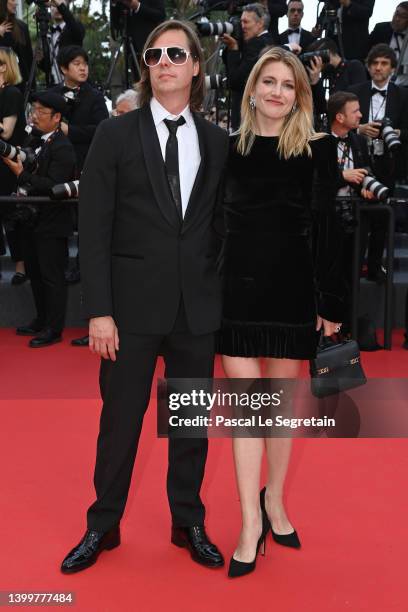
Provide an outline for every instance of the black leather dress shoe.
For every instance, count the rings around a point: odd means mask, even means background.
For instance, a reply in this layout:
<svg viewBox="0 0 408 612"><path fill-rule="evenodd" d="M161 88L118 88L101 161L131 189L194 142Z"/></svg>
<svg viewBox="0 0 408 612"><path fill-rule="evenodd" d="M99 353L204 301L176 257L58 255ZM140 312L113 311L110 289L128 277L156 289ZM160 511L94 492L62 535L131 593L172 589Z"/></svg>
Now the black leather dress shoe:
<svg viewBox="0 0 408 612"><path fill-rule="evenodd" d="M177 546L187 548L190 552L191 558L198 563L213 568L223 567L224 563L224 558L215 545L211 543L206 534L204 526L182 527L173 527L172 528L171 542Z"/></svg>
<svg viewBox="0 0 408 612"><path fill-rule="evenodd" d="M26 274L20 272L16 272L13 276L11 280L11 284L15 286L20 285L27 281L27 277Z"/></svg>
<svg viewBox="0 0 408 612"><path fill-rule="evenodd" d="M120 545L120 530L118 526L107 532L100 532L88 529L78 545L70 551L63 561L61 567L61 572L66 574L78 572L89 567L95 563L100 553L104 550L110 550Z"/></svg>
<svg viewBox="0 0 408 612"><path fill-rule="evenodd" d="M80 338L74 339L71 341L71 345L74 346L78 346L82 347L85 346L89 346L89 335L87 335Z"/></svg>
<svg viewBox="0 0 408 612"><path fill-rule="evenodd" d="M51 345L62 341L62 337L60 333L54 331L48 328L46 328L35 336L29 343L29 347L34 348L39 348Z"/></svg>
<svg viewBox="0 0 408 612"><path fill-rule="evenodd" d="M30 336L34 336L40 332L42 332L41 331L43 327L37 320L33 320L32 322L27 325L18 327L16 330L16 334L19 335Z"/></svg>

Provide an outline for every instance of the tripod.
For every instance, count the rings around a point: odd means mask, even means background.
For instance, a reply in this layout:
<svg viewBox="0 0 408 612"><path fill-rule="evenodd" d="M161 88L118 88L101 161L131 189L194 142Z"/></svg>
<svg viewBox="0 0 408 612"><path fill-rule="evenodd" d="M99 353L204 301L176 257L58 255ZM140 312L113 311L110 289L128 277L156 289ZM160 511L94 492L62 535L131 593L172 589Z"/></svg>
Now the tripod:
<svg viewBox="0 0 408 612"><path fill-rule="evenodd" d="M36 15L35 14L37 29L37 39L35 47L33 60L31 66L29 76L24 95L24 108L26 107L28 102L31 91L35 89L34 82L37 65L37 59L40 50L41 52L43 60L43 69L45 73L46 85L48 89L51 82L51 70L50 51L48 37L49 26L50 20L50 16L46 8L44 1L37 0L38 11Z"/></svg>
<svg viewBox="0 0 408 612"><path fill-rule="evenodd" d="M106 81L103 87L104 91L109 90L113 74L121 53L123 53L125 64L125 84L127 89L132 86L132 81L136 81L140 79L141 73L136 51L131 37L128 31L128 15L126 10L124 22L124 29L118 41L119 43L112 58L111 63ZM130 70L132 75L134 75L134 79L130 79Z"/></svg>
<svg viewBox="0 0 408 612"><path fill-rule="evenodd" d="M345 60L342 28L342 23L338 15L337 9L330 6L330 2L325 1L324 6L320 14L317 18L316 25L320 27L322 33L325 32L325 36L332 39L336 38L338 42L339 51L342 58ZM321 5L322 0L318 0L318 8L320 3Z"/></svg>

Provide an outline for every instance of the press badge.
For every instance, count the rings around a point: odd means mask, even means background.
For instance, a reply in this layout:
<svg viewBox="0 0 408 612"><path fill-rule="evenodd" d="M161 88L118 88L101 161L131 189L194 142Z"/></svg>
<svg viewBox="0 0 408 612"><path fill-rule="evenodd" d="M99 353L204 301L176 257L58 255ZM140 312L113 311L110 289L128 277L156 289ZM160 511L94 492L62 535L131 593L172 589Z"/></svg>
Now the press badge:
<svg viewBox="0 0 408 612"><path fill-rule="evenodd" d="M384 141L380 139L377 139L373 140L373 154L376 156L383 156L384 154Z"/></svg>

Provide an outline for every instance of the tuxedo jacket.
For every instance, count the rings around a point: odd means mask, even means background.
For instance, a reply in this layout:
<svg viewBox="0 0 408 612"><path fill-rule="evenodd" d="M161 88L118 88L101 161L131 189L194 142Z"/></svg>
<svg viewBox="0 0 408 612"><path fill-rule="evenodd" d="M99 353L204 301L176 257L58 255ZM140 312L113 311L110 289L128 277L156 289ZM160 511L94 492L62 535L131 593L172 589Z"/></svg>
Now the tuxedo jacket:
<svg viewBox="0 0 408 612"><path fill-rule="evenodd" d="M408 142L408 90L395 84L390 82L388 88L385 109L385 116L390 118L394 129L401 129L401 142ZM370 106L371 100L371 89L372 85L371 80L349 87L349 91L353 92L358 96L360 103L360 110L362 114L361 123L367 123L369 119Z"/></svg>
<svg viewBox="0 0 408 612"><path fill-rule="evenodd" d="M370 161L366 137L349 131L350 146L353 157L353 169L370 167ZM353 188L357 195L361 195L361 186L346 182L340 172L339 175L338 189L339 188L349 185Z"/></svg>
<svg viewBox="0 0 408 612"><path fill-rule="evenodd" d="M57 8L63 17L65 23L65 27L61 33L59 40L59 47L60 49L65 46L73 45L82 46L83 40L85 36L85 29L83 24L78 20L74 16L70 10L65 4L62 4Z"/></svg>
<svg viewBox="0 0 408 612"><path fill-rule="evenodd" d="M266 47L273 44L272 36L268 33L254 37L243 43L242 50L232 50L226 49L223 56L226 62L229 87L234 91L238 91L242 94L251 71L257 61L262 50Z"/></svg>
<svg viewBox="0 0 408 612"><path fill-rule="evenodd" d="M201 161L182 224L180 220L170 191L164 163L149 104L142 108L103 122L98 128L87 158L80 182L79 229L81 238L80 263L86 313L88 317L111 315L121 331L142 334L167 334L172 330L182 295L188 324L193 334L211 333L219 327L221 315L221 288L216 266L220 241L214 226L217 201L221 210L222 183L228 148L228 137L225 131L194 113L200 149Z"/></svg>
<svg viewBox="0 0 408 612"><path fill-rule="evenodd" d="M394 32L391 25L391 22L383 22L376 24L374 28L369 37L369 49L378 44L383 43L389 45L393 36Z"/></svg>
<svg viewBox="0 0 408 612"><path fill-rule="evenodd" d="M69 104L69 110L67 118L69 126L68 131L68 137L74 147L77 160L77 171L81 171L91 142L95 132L96 128L101 121L108 118L109 114L102 93L94 89L89 83L85 83L80 86L79 93L74 102ZM64 88L64 84L59 84L53 90L62 94Z"/></svg>
<svg viewBox="0 0 408 612"><path fill-rule="evenodd" d="M145 0L140 3L140 7L137 13L131 12L129 19L129 30L136 53L141 54L145 43L148 36L152 30L166 19L165 8L165 4L164 0Z"/></svg>
<svg viewBox="0 0 408 612"><path fill-rule="evenodd" d="M34 149L41 145L41 150L37 158L37 167L35 171L31 172L24 170L18 177L18 186L27 185L31 187L30 195L41 195L48 196L51 189L54 185L71 181L75 176L75 155L73 147L69 140L59 129L50 141L44 143L38 138L33 139L29 144ZM34 231L49 236L58 237L69 236L72 232L72 222L71 205L54 203L39 205L39 216Z"/></svg>
<svg viewBox="0 0 408 612"><path fill-rule="evenodd" d="M274 44L279 44L279 18L285 16L287 13L287 7L286 0L267 0L267 6L270 18L269 32L273 40Z"/></svg>
<svg viewBox="0 0 408 612"><path fill-rule="evenodd" d="M342 16L342 34L345 59L357 59L364 61L368 52L368 48L369 31L368 33L369 20L373 12L375 0L353 0L348 7L343 7ZM330 33L330 37L338 43L338 37Z"/></svg>
<svg viewBox="0 0 408 612"><path fill-rule="evenodd" d="M302 52L306 52L309 45L313 43L316 39L312 34L312 33L308 31L301 28L300 35L300 41L299 43L302 48ZM288 29L279 35L279 44L284 45L289 43L289 36L290 30Z"/></svg>

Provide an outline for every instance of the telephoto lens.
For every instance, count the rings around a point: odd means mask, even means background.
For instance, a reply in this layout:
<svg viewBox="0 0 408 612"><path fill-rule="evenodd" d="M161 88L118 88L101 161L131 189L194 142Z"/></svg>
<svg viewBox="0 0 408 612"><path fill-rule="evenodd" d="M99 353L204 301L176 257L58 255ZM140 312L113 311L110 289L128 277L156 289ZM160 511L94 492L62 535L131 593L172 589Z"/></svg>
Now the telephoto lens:
<svg viewBox="0 0 408 612"><path fill-rule="evenodd" d="M365 168L368 172L368 175L363 178L362 184L362 188L363 188L369 191L379 200L386 200L389 196L389 188L382 184L374 178L371 173L371 169Z"/></svg>
<svg viewBox="0 0 408 612"><path fill-rule="evenodd" d="M215 22L206 21L196 22L196 25L199 33L202 37L211 36L222 36L223 34L227 34L232 35L234 31L234 27L233 23L217 21Z"/></svg>
<svg viewBox="0 0 408 612"><path fill-rule="evenodd" d="M7 158L13 161L16 161L18 155L20 155L20 158L23 163L27 162L31 162L35 159L35 154L33 150L28 148L24 149L19 148L9 144L9 143L0 139L0 156Z"/></svg>
<svg viewBox="0 0 408 612"><path fill-rule="evenodd" d="M382 137L387 148L391 152L395 151L401 146L401 142L392 126L391 120L385 116L382 121L382 125L381 129L382 131Z"/></svg>
<svg viewBox="0 0 408 612"><path fill-rule="evenodd" d="M77 198L79 195L79 180L69 182L55 185L51 190L50 196L52 199L59 200L74 198Z"/></svg>
<svg viewBox="0 0 408 612"><path fill-rule="evenodd" d="M304 53L303 53L298 56L300 60L304 66L311 66L311 61L316 57L320 57L324 65L330 63L330 55L329 51L325 49L318 50Z"/></svg>

